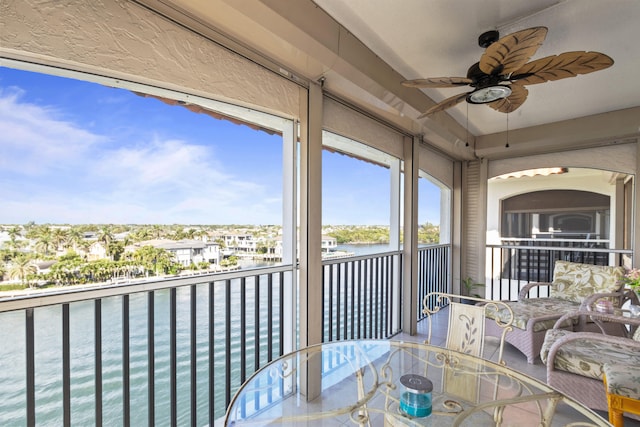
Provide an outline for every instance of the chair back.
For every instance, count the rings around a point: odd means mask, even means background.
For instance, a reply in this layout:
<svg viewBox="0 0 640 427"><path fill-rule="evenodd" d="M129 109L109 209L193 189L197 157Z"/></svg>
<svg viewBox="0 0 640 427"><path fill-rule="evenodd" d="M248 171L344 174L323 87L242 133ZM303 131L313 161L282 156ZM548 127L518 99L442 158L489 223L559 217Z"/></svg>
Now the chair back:
<svg viewBox="0 0 640 427"><path fill-rule="evenodd" d="M426 342L432 344L432 329L436 314L445 308L449 310L447 333L445 347L478 357L484 357L485 318L489 310L502 312L500 318L493 321L503 330L499 340L499 348L496 363L505 364L502 358L506 333L511 332L514 319L513 311L510 306L504 302L457 295L439 292L430 292L423 298L423 312L428 323L428 334ZM437 320L441 321L441 315Z"/></svg>
<svg viewBox="0 0 640 427"><path fill-rule="evenodd" d="M457 295L438 292L434 292L426 295L423 300L423 313L427 315L428 327L428 337L427 342L431 343L432 324L436 313L445 308L449 310L447 334L445 347L452 350L482 358L484 354L485 320L487 308L495 310L506 310L506 320L496 320L497 324L504 329L501 336L497 362L504 365L502 358L505 334L512 329L513 313L508 305L502 302L473 297L461 297ZM470 365L462 369L451 369L447 366L443 367L442 376L443 390L447 393L471 402L477 401L479 393L480 382L478 377L481 369L480 365ZM497 396L499 386L497 378L494 393ZM447 363L458 363L453 360Z"/></svg>
<svg viewBox="0 0 640 427"><path fill-rule="evenodd" d="M445 347L463 353L479 357L483 357L484 344L485 306L472 305L456 302L450 302L449 307L449 323L447 337Z"/></svg>

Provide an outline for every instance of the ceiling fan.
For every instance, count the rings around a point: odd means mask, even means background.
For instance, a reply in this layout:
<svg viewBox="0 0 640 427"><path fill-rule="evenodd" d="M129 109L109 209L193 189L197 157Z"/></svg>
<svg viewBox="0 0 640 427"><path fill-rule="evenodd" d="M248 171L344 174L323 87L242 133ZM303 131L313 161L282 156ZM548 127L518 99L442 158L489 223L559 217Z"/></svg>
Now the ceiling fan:
<svg viewBox="0 0 640 427"><path fill-rule="evenodd" d="M497 111L505 113L513 112L524 103L528 95L525 85L536 84L589 73L610 67L614 61L607 55L597 52L575 51L554 55L528 62L542 44L548 31L546 27L532 27L499 38L499 32L494 30L483 33L478 39L479 45L486 49L480 60L469 68L466 77L439 77L402 81L403 86L418 88L446 88L470 85L474 90L450 97L438 103L418 117L422 118L452 107L465 100L472 104L486 104Z"/></svg>

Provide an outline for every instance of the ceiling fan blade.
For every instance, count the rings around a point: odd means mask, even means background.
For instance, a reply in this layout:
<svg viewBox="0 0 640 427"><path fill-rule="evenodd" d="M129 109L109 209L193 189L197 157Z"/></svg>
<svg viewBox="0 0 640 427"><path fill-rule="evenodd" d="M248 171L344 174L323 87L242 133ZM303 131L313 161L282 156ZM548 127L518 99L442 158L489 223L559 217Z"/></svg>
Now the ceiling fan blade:
<svg viewBox="0 0 640 427"><path fill-rule="evenodd" d="M484 73L490 75L496 72L502 75L506 75L510 74L521 67L528 62L530 58L534 55L545 39L547 32L547 27L532 27L532 28L521 30L503 37L489 46L481 57L479 64L480 70Z"/></svg>
<svg viewBox="0 0 640 427"><path fill-rule="evenodd" d="M613 65L614 61L607 55L597 52L573 51L547 57L532 61L524 65L513 73L511 78L516 81L521 85L526 85L535 84L562 79L605 69Z"/></svg>
<svg viewBox="0 0 640 427"><path fill-rule="evenodd" d="M509 113L514 111L518 108L524 103L528 95L528 91L523 85L514 83L509 86L512 90L511 95L505 98L497 100L487 104L490 107L497 111L504 113Z"/></svg>
<svg viewBox="0 0 640 427"><path fill-rule="evenodd" d="M401 84L408 87L419 88L442 88L457 87L463 85L468 85L474 82L470 79L465 77L436 77L434 78L427 78L411 80L406 80L401 82Z"/></svg>
<svg viewBox="0 0 640 427"><path fill-rule="evenodd" d="M458 94L448 98L433 106L424 113L417 118L420 119L452 107L465 100L469 92L465 92L467 93Z"/></svg>

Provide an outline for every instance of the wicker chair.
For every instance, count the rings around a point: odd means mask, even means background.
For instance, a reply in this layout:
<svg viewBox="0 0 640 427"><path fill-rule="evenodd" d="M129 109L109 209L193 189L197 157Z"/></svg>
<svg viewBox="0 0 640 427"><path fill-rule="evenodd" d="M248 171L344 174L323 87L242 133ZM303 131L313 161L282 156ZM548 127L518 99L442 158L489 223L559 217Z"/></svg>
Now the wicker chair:
<svg viewBox="0 0 640 427"><path fill-rule="evenodd" d="M626 299L621 280L625 272L623 267L598 266L564 261L555 261L553 282L532 282L524 286L519 293L517 301L506 302L511 309L514 317L513 329L506 337L506 341L526 355L528 363L533 364L539 355L546 331L553 327L562 314L590 307L598 300L604 297L614 300L614 304L620 308ZM487 314L486 331L487 336L499 336L502 332L491 319L502 319L510 313L490 310ZM590 321L584 317L566 321L557 327L570 331L594 330ZM530 291L541 286L550 286L550 296L546 298L529 298ZM615 331L609 331L612 335Z"/></svg>
<svg viewBox="0 0 640 427"><path fill-rule="evenodd" d="M577 311L565 315L560 318L553 329L547 331L541 351L541 358L547 367L547 383L551 386L593 409L607 411L608 407L603 378L604 367L605 363L616 365L623 364L640 365L640 318L614 314L597 313L592 311ZM563 330L560 326L566 321L579 318L581 316L589 317L597 327L601 328L601 332L574 332ZM607 326L612 323L626 325L627 336L616 336L606 335Z"/></svg>

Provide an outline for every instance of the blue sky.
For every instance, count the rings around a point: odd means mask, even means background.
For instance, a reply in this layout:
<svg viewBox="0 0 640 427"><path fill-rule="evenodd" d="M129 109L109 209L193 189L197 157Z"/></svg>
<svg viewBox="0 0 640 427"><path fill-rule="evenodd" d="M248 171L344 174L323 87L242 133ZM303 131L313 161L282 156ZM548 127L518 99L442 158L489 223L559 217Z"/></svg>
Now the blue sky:
<svg viewBox="0 0 640 427"><path fill-rule="evenodd" d="M282 143L279 135L272 135L155 100L141 97L129 91L77 80L0 67L0 224L42 223L233 224L281 224L282 194ZM388 224L389 170L327 151L323 156L323 224ZM439 223L438 196L434 186L421 184L420 222Z"/></svg>

